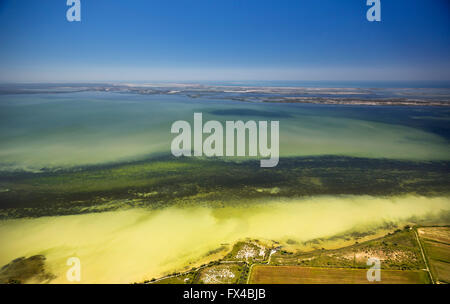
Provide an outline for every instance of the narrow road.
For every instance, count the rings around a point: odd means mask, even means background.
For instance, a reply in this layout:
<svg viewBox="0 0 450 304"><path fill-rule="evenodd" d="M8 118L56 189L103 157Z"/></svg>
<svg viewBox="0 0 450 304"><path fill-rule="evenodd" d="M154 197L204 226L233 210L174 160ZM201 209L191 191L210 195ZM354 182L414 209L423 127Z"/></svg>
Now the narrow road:
<svg viewBox="0 0 450 304"><path fill-rule="evenodd" d="M432 284L435 284L434 280L429 267L427 260L425 256L425 252L424 251L418 235L417 229L413 228L413 229L415 233L416 238L419 245L419 247L421 251L422 256L426 267L426 271L427 271L431 280Z"/></svg>
<svg viewBox="0 0 450 304"><path fill-rule="evenodd" d="M249 270L246 284L249 284L251 273L252 269L255 264L254 262L250 267Z"/></svg>
<svg viewBox="0 0 450 304"><path fill-rule="evenodd" d="M143 284L152 284L165 279L177 277L185 275L191 273L189 272L193 272L193 270L190 270L188 271L174 275L169 275L162 277L159 278L148 282ZM205 265L197 268L196 271L198 271L211 265Z"/></svg>
<svg viewBox="0 0 450 304"><path fill-rule="evenodd" d="M200 270L211 266L210 264L206 264L206 265L198 267L195 271L194 270L190 270L174 275L169 275L162 277L159 278L144 284L150 284L155 283L162 280L166 279L171 278L182 276L188 274L192 272L196 272L200 271ZM219 264L225 264L230 263L228 264L244 263L245 261L238 260L234 261L233 260L231 261L220 261Z"/></svg>

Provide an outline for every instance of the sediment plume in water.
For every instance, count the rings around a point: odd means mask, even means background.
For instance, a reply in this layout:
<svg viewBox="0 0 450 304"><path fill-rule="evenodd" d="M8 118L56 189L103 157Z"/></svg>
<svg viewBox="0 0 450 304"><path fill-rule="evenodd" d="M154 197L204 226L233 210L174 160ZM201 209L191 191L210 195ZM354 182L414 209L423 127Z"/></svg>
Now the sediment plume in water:
<svg viewBox="0 0 450 304"><path fill-rule="evenodd" d="M67 216L44 217L31 219L0 220L0 265L4 265L19 257L27 257L35 255L45 255L47 271L56 276L52 283L69 283L66 279L66 272L71 267L66 265L67 259L74 256L81 260L81 283L124 283L137 282L157 277L172 271L181 270L192 263L198 263L210 251L218 248L224 243L232 244L238 240L249 237L258 239L275 240L289 239L302 242L318 238L325 238L353 231L364 231L375 230L388 224L402 225L410 221L449 215L450 209L450 199L446 197L427 198L409 195L400 197L382 198L366 196L326 197L269 201L251 205L220 208L193 207L187 208L174 207L157 210L135 209L120 211Z"/></svg>

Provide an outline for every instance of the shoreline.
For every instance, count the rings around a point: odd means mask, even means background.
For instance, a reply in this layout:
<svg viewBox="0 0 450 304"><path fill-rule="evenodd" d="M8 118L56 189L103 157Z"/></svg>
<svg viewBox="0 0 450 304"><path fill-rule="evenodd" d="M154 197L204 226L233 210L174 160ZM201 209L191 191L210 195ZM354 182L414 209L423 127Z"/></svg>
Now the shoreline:
<svg viewBox="0 0 450 304"><path fill-rule="evenodd" d="M313 87L287 87L265 86L258 87L254 86L233 86L194 84L130 84L106 83L104 84L14 84L12 86L0 85L0 95L35 94L52 94L94 92L126 93L144 95L177 95L192 98L206 98L255 103L289 103L339 105L385 106L419 106L450 107L450 88L369 88Z"/></svg>

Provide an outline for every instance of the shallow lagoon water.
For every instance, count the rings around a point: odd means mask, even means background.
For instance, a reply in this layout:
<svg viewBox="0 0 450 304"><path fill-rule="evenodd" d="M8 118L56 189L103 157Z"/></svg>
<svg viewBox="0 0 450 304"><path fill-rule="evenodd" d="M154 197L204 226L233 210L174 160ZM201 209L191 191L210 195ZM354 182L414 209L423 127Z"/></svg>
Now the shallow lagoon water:
<svg viewBox="0 0 450 304"><path fill-rule="evenodd" d="M46 217L34 219L21 219L0 221L0 243L2 247L0 254L0 265L6 264L17 257L41 254L47 256L47 268L58 277L52 283L68 283L65 274L69 267L65 261L70 257L75 256L81 259L82 283L126 283L140 281L182 269L191 263L201 262L209 251L219 248L223 243L232 243L246 237L270 240L284 240L289 239L301 242L356 231L360 232L376 230L388 224L403 224L410 220L419 221L427 217L447 215L450 210L450 199L443 197L430 198L410 196L387 198L378 198L367 196L347 196L345 197L322 197L288 200L274 200L250 206L220 208L216 209L199 207L185 208L169 208L151 211L142 209L68 216Z"/></svg>
<svg viewBox="0 0 450 304"><path fill-rule="evenodd" d="M169 154L171 140L175 137L170 132L171 124L177 120L193 121L193 112L202 112L205 120L280 120L280 156L334 155L415 160L450 160L448 133L449 112L444 108L396 108L311 105L292 105L249 103L165 95L145 95L89 92L85 93L18 95L0 95L0 164L2 170L54 168L141 159L156 154Z"/></svg>
<svg viewBox="0 0 450 304"><path fill-rule="evenodd" d="M170 153L170 125L177 120L192 121L194 112L202 112L205 120L280 120L280 156L338 155L413 160L449 160L448 110L444 108L398 108L308 105L259 104L172 96L105 93L63 93L65 94L0 95L0 170L25 170L38 171L42 168L55 168L116 162L145 158L152 155ZM0 224L0 265L4 265L21 256L44 254L47 258L47 268L58 277L52 282L65 284L66 260L75 255L82 261L82 283L126 283L151 279L205 260L205 255L225 243L229 244L248 237L252 238L282 240L291 239L299 242L345 234L354 231L373 231L391 224L401 225L410 221L416 222L431 217L448 216L450 201L448 197L421 197L410 195L399 197L346 196L267 200L249 205L234 205L221 208L191 207L171 207L155 210L140 208L119 211L76 215L2 220Z"/></svg>

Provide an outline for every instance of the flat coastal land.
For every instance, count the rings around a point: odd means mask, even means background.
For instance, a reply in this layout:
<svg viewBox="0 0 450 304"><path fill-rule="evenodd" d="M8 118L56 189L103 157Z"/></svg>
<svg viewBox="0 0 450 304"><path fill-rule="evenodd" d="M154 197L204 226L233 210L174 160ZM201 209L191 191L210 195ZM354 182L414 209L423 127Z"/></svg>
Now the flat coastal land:
<svg viewBox="0 0 450 304"><path fill-rule="evenodd" d="M347 87L309 87L281 86L219 85L169 83L153 83L149 84L125 83L95 83L93 84L52 84L35 86L31 85L0 86L0 94L40 94L45 93L49 94L79 92L106 92L131 93L145 95L173 95L186 96L192 98L207 98L261 103L299 103L328 104L384 106L450 106L450 88L424 88L420 87L414 88L389 88L369 87L365 88Z"/></svg>

